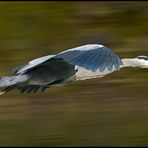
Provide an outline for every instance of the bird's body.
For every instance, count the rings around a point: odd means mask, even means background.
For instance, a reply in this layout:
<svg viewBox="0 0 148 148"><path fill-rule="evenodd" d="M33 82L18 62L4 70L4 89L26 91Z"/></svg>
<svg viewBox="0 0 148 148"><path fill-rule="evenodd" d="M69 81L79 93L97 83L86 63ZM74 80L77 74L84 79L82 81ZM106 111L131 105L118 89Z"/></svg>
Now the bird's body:
<svg viewBox="0 0 148 148"><path fill-rule="evenodd" d="M148 56L140 56L136 58L126 59L120 59L111 49L106 47L102 45L94 44L86 45L70 49L54 55L50 55L35 59L24 65L22 65L13 69L13 76L7 77L2 77L0 81L0 86L2 90L0 94L4 93L15 88L19 89L23 93L27 93L36 92L40 89L42 92L52 85L61 85L69 83L73 81L80 80L90 79L105 76L105 75L124 67L137 67L148 68Z"/></svg>

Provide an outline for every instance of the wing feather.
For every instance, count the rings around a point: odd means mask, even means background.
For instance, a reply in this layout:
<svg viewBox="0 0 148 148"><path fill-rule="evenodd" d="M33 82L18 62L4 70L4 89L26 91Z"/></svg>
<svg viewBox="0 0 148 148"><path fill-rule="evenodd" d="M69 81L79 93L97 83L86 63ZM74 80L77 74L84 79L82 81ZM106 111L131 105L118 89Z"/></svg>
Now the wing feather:
<svg viewBox="0 0 148 148"><path fill-rule="evenodd" d="M26 64L19 66L15 67L12 71L12 72L14 75L19 74L21 74L34 67L43 63L44 62L45 62L50 59L54 57L56 55L50 55L42 57L41 57L31 61Z"/></svg>
<svg viewBox="0 0 148 148"><path fill-rule="evenodd" d="M74 65L80 66L86 69L90 70L94 72L98 70L102 72L103 71L107 68L111 71L113 69L113 65L117 71L118 70L119 70L122 63L121 59L109 48L102 45L94 44L89 44L91 45L86 45L75 48L70 49L60 53L55 56L56 57L60 57L64 59L66 61Z"/></svg>
<svg viewBox="0 0 148 148"><path fill-rule="evenodd" d="M20 66L14 69L13 70L13 74L15 74L15 75L24 73L29 70L34 68L37 67L43 63L53 58L60 58L64 59L64 61L76 66L80 66L86 69L93 71L93 72L98 71L102 72L103 71L107 68L110 71L112 71L113 67L117 70L121 69L120 68L120 65L122 65L122 62L120 58L109 48L102 45L94 44L91 44L87 45L81 46L67 50L56 55L50 55L39 58L36 59L31 61L27 64Z"/></svg>

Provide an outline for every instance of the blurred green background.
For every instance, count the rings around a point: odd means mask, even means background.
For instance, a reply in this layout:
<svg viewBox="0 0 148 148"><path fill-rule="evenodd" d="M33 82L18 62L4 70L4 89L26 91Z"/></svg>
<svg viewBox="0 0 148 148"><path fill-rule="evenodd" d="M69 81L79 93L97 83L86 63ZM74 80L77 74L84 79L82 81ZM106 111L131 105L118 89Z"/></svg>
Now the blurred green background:
<svg viewBox="0 0 148 148"><path fill-rule="evenodd" d="M95 79L76 82L62 87L55 87L48 89L45 93L29 94L20 94L17 90L0 97L0 146L148 146L148 70L137 68L125 68L99 79ZM56 53L66 49L86 44L103 44L113 49L121 58L126 57L135 57L139 55L148 55L148 2L129 2L124 1L120 2L0 2L0 76L11 75L11 69L17 65L23 64L33 59L50 54Z"/></svg>

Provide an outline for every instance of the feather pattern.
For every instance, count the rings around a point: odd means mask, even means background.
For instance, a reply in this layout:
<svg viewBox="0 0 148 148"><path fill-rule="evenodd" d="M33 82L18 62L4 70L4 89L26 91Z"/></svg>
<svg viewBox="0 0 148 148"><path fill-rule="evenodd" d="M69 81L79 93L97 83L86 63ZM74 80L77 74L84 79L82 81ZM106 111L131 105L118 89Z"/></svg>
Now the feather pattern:
<svg viewBox="0 0 148 148"><path fill-rule="evenodd" d="M66 61L72 64L85 68L94 72L99 70L101 72L105 70L107 68L111 71L114 65L114 67L117 71L118 70L120 69L120 65L122 65L122 61L121 60L111 49L106 47L102 45L93 44L91 45L86 45L75 48L70 49L60 53L55 56L57 58L62 58Z"/></svg>

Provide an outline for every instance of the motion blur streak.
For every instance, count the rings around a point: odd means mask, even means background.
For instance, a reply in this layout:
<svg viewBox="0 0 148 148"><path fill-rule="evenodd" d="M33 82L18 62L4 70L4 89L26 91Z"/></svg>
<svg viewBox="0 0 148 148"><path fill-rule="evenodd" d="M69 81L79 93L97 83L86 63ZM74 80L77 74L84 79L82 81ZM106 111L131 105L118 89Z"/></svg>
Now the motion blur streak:
<svg viewBox="0 0 148 148"><path fill-rule="evenodd" d="M44 93L30 94L19 94L16 90L0 97L0 146L148 146L148 73L147 69L133 68L124 68L119 71L112 73L102 78L76 82L72 84L61 87L53 87ZM127 57L132 58L142 55L148 56L148 2L125 2L120 2L0 2L0 76L9 75L12 68L39 57L60 52L66 49L87 44L101 44L112 48L122 58Z"/></svg>

